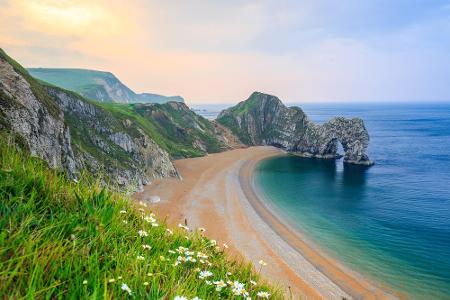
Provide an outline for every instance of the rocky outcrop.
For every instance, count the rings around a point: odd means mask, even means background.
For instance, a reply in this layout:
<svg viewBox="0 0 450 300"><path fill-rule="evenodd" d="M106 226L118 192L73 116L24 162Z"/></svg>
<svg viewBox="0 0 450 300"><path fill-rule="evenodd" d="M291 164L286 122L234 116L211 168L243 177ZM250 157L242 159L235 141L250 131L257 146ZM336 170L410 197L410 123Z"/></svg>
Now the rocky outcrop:
<svg viewBox="0 0 450 300"><path fill-rule="evenodd" d="M137 124L129 120L123 120L112 113L74 93L59 88L42 85L35 80L16 62L9 57L0 48L0 131L17 136L25 147L29 149L32 155L39 157L48 162L49 166L67 171L68 177L77 178L82 170L86 170L95 175L99 175L109 183L139 188L156 178L179 176L167 153Z"/></svg>
<svg viewBox="0 0 450 300"><path fill-rule="evenodd" d="M67 169L72 177L76 172L76 166L75 157L72 148L70 131L64 122L64 115L57 107L46 105L45 92L38 86L31 86L29 82L18 72L14 68L0 52L0 119L1 117L0 129L10 131L21 137L32 155L37 156L47 161L50 167Z"/></svg>
<svg viewBox="0 0 450 300"><path fill-rule="evenodd" d="M98 106L88 102L77 94L71 93L55 87L46 87L47 92L58 105L64 113L66 122L70 127L76 140L73 147L77 158L78 168L89 170L94 173L101 172L109 178L114 178L119 185L127 185L134 184L140 187L155 178L176 177L178 174L167 152L163 150L136 124L129 120L124 121Z"/></svg>
<svg viewBox="0 0 450 300"><path fill-rule="evenodd" d="M156 129L157 133L168 146L171 155L175 158L194 157L222 151L233 148L233 141L226 137L226 132L220 127L193 112L186 104L179 102L170 102L163 104L137 104L130 106L132 111L133 115L143 118L150 125Z"/></svg>
<svg viewBox="0 0 450 300"><path fill-rule="evenodd" d="M287 108L276 96L255 92L246 100L231 108L222 111L217 118L217 122L230 129L243 142L248 145L272 145L303 156L323 158L335 158L340 156L337 152L339 142L343 145L344 153L344 163L368 165L374 164L367 155L367 149L369 141L369 135L362 120L358 118L348 119L341 117L334 118L321 125L317 125L310 121L304 112L298 107Z"/></svg>

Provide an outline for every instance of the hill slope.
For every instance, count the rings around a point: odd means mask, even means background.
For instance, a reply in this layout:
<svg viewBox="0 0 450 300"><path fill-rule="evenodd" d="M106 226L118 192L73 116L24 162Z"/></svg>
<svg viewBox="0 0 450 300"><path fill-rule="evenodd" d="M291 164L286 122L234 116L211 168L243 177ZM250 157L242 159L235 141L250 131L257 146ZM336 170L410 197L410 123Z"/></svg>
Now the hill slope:
<svg viewBox="0 0 450 300"><path fill-rule="evenodd" d="M337 158L338 141L342 144L345 152L344 162L349 163L367 165L373 164L366 154L369 141L369 136L362 119L357 118L349 119L341 117L336 117L321 125L317 125L310 121L304 112L298 107L287 108L277 97L255 91L248 99L239 103L235 106L222 111L217 118L217 122L230 129L240 140L248 145L273 145L304 156L323 158Z"/></svg>
<svg viewBox="0 0 450 300"><path fill-rule="evenodd" d="M258 274L253 273L250 265L227 260L224 247L215 248L215 243L202 236L200 231L189 232L181 228L171 231L144 207L134 208L128 199L122 195L102 189L88 176L84 176L79 183L68 181L64 175L48 168L44 162L16 149L4 142L10 137L0 135L0 264L1 271L0 299L125 299L129 297L139 299L172 299L177 295L192 298L197 296L202 299L232 299L235 294L247 294L256 300L257 292L268 291L276 298L282 298L281 294L260 280ZM258 282L255 287L251 280Z"/></svg>
<svg viewBox="0 0 450 300"><path fill-rule="evenodd" d="M138 188L155 178L177 176L177 172L170 159L169 154L158 146L147 133L141 130L131 131L109 112L90 102L75 93L49 86L43 86L32 77L21 66L0 50L0 131L6 131L20 137L22 143L34 155L47 161L51 167L66 170L70 177L77 178L82 170L87 170L92 173L99 175L107 181L124 186L134 185Z"/></svg>
<svg viewBox="0 0 450 300"><path fill-rule="evenodd" d="M184 102L183 98L179 96L164 96L156 94L146 93L138 94L133 91L122 83L116 76L109 72L98 71L94 70L82 69L52 68L29 68L28 71L33 77L59 87L76 92L89 99L105 102L130 103L165 103L171 101Z"/></svg>

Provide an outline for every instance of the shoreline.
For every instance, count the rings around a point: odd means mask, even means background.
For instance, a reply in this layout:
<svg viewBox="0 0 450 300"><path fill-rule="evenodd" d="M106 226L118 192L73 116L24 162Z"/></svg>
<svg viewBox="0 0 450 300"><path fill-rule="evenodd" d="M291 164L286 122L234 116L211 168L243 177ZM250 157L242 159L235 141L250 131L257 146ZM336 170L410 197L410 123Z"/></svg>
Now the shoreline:
<svg viewBox="0 0 450 300"><path fill-rule="evenodd" d="M239 179L247 200L256 212L269 226L273 230L290 246L328 278L353 299L398 299L397 297L377 287L361 275L343 265L337 260L330 257L319 247L308 239L304 234L295 229L283 218L279 212L272 208L256 184L254 174L257 165L263 160L273 157L273 156L256 161L249 161L243 165L240 171Z"/></svg>
<svg viewBox="0 0 450 300"><path fill-rule="evenodd" d="M256 266L261 258L269 264L262 272L262 277L282 286L288 296L290 292L307 299L394 299L394 297L347 269L341 267L339 263L325 256L294 230L285 224L280 217L267 208L257 191L253 181L253 173L257 164L262 160L284 153L281 149L260 146L223 152L198 158L183 159L174 161L184 180L170 179L156 180L141 192L136 194L134 198L144 201L153 195L158 195L162 201L156 204L150 204L150 208L171 224L183 223L186 219L189 227L205 227L207 236L229 245L228 254L236 259L245 258Z"/></svg>

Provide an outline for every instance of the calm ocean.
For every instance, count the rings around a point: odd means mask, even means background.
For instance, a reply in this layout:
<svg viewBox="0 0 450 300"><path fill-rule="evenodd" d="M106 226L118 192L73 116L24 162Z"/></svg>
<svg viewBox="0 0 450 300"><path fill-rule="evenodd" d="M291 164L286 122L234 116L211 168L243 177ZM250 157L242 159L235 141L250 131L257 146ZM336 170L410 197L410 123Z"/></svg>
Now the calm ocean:
<svg viewBox="0 0 450 300"><path fill-rule="evenodd" d="M290 224L305 234L326 252L354 270L415 299L450 299L450 104L391 104L387 105L337 104L301 104L303 109L314 122L322 123L334 116L359 117L363 118L370 135L369 156L377 163L370 168L354 166L343 166L342 161L307 159L291 156L282 156L263 161L257 169L255 180L271 205L288 220ZM219 106L203 106L201 113L212 118Z"/></svg>

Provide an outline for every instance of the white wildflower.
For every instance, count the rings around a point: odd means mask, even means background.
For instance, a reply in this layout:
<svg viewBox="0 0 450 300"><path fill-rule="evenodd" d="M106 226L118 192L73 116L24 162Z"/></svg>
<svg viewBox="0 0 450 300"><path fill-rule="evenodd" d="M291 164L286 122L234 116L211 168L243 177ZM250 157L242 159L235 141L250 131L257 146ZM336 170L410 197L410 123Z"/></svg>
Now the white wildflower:
<svg viewBox="0 0 450 300"><path fill-rule="evenodd" d="M205 228L201 227L200 227L197 229L201 232L205 232L207 230Z"/></svg>
<svg viewBox="0 0 450 300"><path fill-rule="evenodd" d="M188 300L188 298L183 296L175 296L173 300Z"/></svg>
<svg viewBox="0 0 450 300"><path fill-rule="evenodd" d="M229 247L226 243L223 243L223 247L226 249L230 248Z"/></svg>
<svg viewBox="0 0 450 300"><path fill-rule="evenodd" d="M225 287L228 285L222 280L218 281L216 281L212 282L216 285L216 291L220 291Z"/></svg>
<svg viewBox="0 0 450 300"><path fill-rule="evenodd" d="M189 230L189 227L186 226L179 223L178 226L180 228L182 228L186 230Z"/></svg>
<svg viewBox="0 0 450 300"><path fill-rule="evenodd" d="M147 237L148 235L148 233L144 230L139 230L138 232L139 236L143 237Z"/></svg>
<svg viewBox="0 0 450 300"><path fill-rule="evenodd" d="M151 245L146 244L142 245L143 249L145 250L149 250L153 247L149 246Z"/></svg>
<svg viewBox="0 0 450 300"><path fill-rule="evenodd" d="M144 216L144 220L149 223L155 223L156 221L156 219L150 216L146 216L145 218Z"/></svg>
<svg viewBox="0 0 450 300"><path fill-rule="evenodd" d="M173 235L173 231L172 230L167 228L166 231L169 235Z"/></svg>
<svg viewBox="0 0 450 300"><path fill-rule="evenodd" d="M148 282L144 282L143 284L144 286L148 286L150 284Z"/></svg>
<svg viewBox="0 0 450 300"><path fill-rule="evenodd" d="M138 255L137 258L137 260L145 260L144 256Z"/></svg>
<svg viewBox="0 0 450 300"><path fill-rule="evenodd" d="M158 223L154 222L150 224L152 225L150 226L154 227L158 227L160 225Z"/></svg>
<svg viewBox="0 0 450 300"><path fill-rule="evenodd" d="M248 292L246 292L244 284L237 281L234 281L231 285L232 293L237 296L246 294Z"/></svg>
<svg viewBox="0 0 450 300"><path fill-rule="evenodd" d="M261 260L260 259L258 263L262 266L267 266L267 263L265 261Z"/></svg>
<svg viewBox="0 0 450 300"><path fill-rule="evenodd" d="M123 220L124 225L125 224L128 224L128 221L127 220Z"/></svg>
<svg viewBox="0 0 450 300"><path fill-rule="evenodd" d="M128 212L125 210L120 210L120 214L125 214Z"/></svg>
<svg viewBox="0 0 450 300"><path fill-rule="evenodd" d="M113 278L111 279L109 279L108 282L111 283L115 282L115 279Z"/></svg>
<svg viewBox="0 0 450 300"><path fill-rule="evenodd" d="M207 255L199 251L198 250L197 255L198 258L206 259L209 257Z"/></svg>
<svg viewBox="0 0 450 300"><path fill-rule="evenodd" d="M269 299L269 298L271 294L270 294L267 292L261 291L257 293L257 295L260 299L261 298Z"/></svg>
<svg viewBox="0 0 450 300"><path fill-rule="evenodd" d="M122 282L121 289L125 291L130 295L132 295L132 291L131 290L128 286L127 284L123 283Z"/></svg>
<svg viewBox="0 0 450 300"><path fill-rule="evenodd" d="M252 279L251 281L250 279L250 283L255 286L256 285L258 284L254 281Z"/></svg>
<svg viewBox="0 0 450 300"><path fill-rule="evenodd" d="M199 275L199 278L202 279L203 279L213 276L213 273L207 270L203 270L205 271L201 271Z"/></svg>

